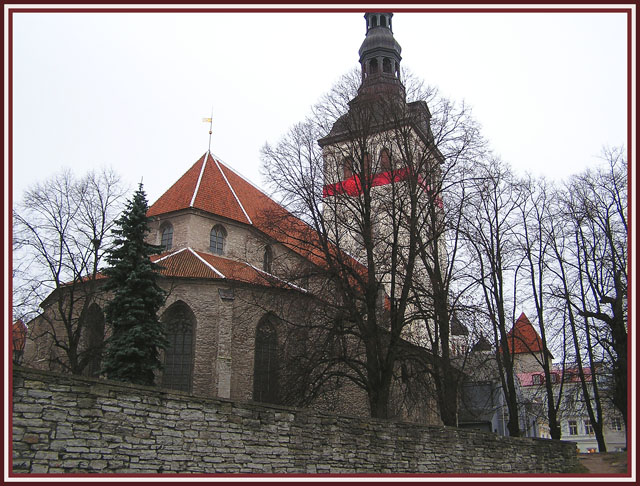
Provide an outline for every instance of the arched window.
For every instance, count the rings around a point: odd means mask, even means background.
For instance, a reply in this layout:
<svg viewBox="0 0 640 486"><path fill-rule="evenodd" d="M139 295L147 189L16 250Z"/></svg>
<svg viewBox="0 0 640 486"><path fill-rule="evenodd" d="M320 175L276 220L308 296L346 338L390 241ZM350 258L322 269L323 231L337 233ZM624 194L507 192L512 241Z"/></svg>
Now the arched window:
<svg viewBox="0 0 640 486"><path fill-rule="evenodd" d="M273 253L272 249L268 244L265 248L263 259L263 270L268 273L272 273Z"/></svg>
<svg viewBox="0 0 640 486"><path fill-rule="evenodd" d="M373 58L375 59L371 59L370 64L370 71L373 75L374 74L378 72L378 63L377 59Z"/></svg>
<svg viewBox="0 0 640 486"><path fill-rule="evenodd" d="M381 16L380 19L380 24L382 27L386 27L386 18L383 16Z"/></svg>
<svg viewBox="0 0 640 486"><path fill-rule="evenodd" d="M105 325L104 314L100 307L95 303L93 303L81 313L80 320L81 332L84 337L85 347L84 352L91 358L83 372L85 376L95 377L99 376L101 368L101 361L104 343Z"/></svg>
<svg viewBox="0 0 640 486"><path fill-rule="evenodd" d="M162 386L167 388L190 392L193 361L193 351L194 333L196 322L195 316L187 304L179 300L170 306L163 314L161 321L165 327L166 336L169 344L165 351L165 356L162 380Z"/></svg>
<svg viewBox="0 0 640 486"><path fill-rule="evenodd" d="M392 71L391 60L388 58L384 58L383 61L383 72L386 73L392 73Z"/></svg>
<svg viewBox="0 0 640 486"><path fill-rule="evenodd" d="M383 147L380 154L379 167L380 172L387 172L392 170L391 158L390 157L388 149L384 148Z"/></svg>
<svg viewBox="0 0 640 486"><path fill-rule="evenodd" d="M160 245L164 251L168 251L172 248L173 228L171 224L165 223L161 230L161 241Z"/></svg>
<svg viewBox="0 0 640 486"><path fill-rule="evenodd" d="M210 251L215 254L222 255L224 252L224 244L227 233L224 227L220 225L215 225L211 231L210 238Z"/></svg>
<svg viewBox="0 0 640 486"><path fill-rule="evenodd" d="M273 316L267 315L259 322L256 328L255 342L254 373L253 401L276 403L278 402L278 382L277 371L278 367L277 352L277 334Z"/></svg>
<svg viewBox="0 0 640 486"><path fill-rule="evenodd" d="M373 16L373 27L377 27L378 25L378 18L377 16Z"/></svg>
<svg viewBox="0 0 640 486"><path fill-rule="evenodd" d="M353 176L353 170L354 162L352 158L348 157L343 160L343 162L344 180L348 179Z"/></svg>
<svg viewBox="0 0 640 486"><path fill-rule="evenodd" d="M363 162L364 166L363 167L363 173L365 178L368 178L371 174L371 157L369 153L365 153L364 155Z"/></svg>

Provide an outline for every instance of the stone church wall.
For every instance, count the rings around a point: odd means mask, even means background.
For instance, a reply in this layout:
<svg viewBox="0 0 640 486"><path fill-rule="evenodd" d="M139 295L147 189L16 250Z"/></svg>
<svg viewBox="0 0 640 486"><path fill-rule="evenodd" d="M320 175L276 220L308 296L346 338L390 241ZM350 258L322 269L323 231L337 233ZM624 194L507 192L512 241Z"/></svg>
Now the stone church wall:
<svg viewBox="0 0 640 486"><path fill-rule="evenodd" d="M205 473L289 473L304 474L327 473L414 473L431 474L558 473L568 471L577 461L575 444L548 440L507 438L475 431L324 414L309 410L191 396L181 393L15 367L13 374L12 434L13 473Z"/></svg>

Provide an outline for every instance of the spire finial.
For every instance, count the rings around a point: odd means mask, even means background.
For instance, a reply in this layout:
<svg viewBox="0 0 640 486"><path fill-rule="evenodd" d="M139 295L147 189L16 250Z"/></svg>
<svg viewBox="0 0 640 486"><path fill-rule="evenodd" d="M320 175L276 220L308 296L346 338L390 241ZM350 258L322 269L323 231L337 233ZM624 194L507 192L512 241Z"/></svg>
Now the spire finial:
<svg viewBox="0 0 640 486"><path fill-rule="evenodd" d="M212 106L211 112L211 116L207 118L203 118L202 121L205 122L209 122L210 126L209 127L209 138L208 149L208 153L210 153L210 149L212 132L212 118L213 108Z"/></svg>

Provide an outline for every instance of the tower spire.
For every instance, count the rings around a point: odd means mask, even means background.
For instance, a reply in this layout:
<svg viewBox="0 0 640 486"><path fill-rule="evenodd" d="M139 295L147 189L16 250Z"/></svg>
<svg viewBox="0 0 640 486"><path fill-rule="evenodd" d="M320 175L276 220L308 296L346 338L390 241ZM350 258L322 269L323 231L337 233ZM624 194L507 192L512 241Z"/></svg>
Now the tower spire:
<svg viewBox="0 0 640 486"><path fill-rule="evenodd" d="M405 90L400 80L401 47L394 37L392 30L392 21L393 13L387 12L367 12L364 16L366 23L366 36L359 50L359 59L362 75L362 82L358 94L375 94L380 93L391 94L396 93L404 98Z"/></svg>

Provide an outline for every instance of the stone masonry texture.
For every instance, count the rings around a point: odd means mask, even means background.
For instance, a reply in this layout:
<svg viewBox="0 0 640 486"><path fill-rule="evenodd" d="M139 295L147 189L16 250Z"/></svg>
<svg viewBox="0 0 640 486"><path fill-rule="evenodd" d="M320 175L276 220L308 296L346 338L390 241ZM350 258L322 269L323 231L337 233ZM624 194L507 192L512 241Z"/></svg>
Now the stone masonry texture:
<svg viewBox="0 0 640 486"><path fill-rule="evenodd" d="M94 473L99 474L217 473L334 474L346 473L367 474L447 474L562 473L571 470L577 462L575 443L538 439L508 438L478 431L325 414L311 410L194 396L179 392L16 367L13 371L12 432L12 474Z"/></svg>

